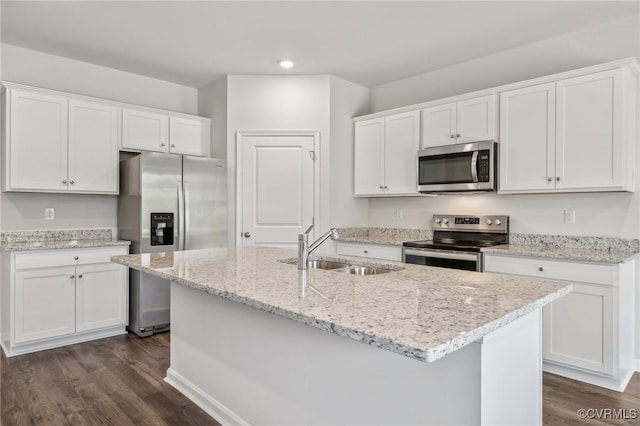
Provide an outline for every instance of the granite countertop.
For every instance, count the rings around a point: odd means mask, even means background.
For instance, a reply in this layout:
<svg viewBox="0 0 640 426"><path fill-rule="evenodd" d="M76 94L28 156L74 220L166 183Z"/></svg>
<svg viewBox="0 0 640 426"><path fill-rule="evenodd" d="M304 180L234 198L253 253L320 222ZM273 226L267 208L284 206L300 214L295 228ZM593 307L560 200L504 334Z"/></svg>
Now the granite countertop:
<svg viewBox="0 0 640 426"><path fill-rule="evenodd" d="M7 251L19 251L42 250L97 247L116 246L129 246L132 242L124 240L119 240L112 237L112 233L110 229L74 229L70 230L38 230L16 231L6 231L0 232L0 250Z"/></svg>
<svg viewBox="0 0 640 426"><path fill-rule="evenodd" d="M590 262L611 263L623 263L640 253L636 250L609 250L553 246L537 245L508 244L484 248L482 250L483 253L525 257L534 257L551 259L556 260L569 260Z"/></svg>
<svg viewBox="0 0 640 426"><path fill-rule="evenodd" d="M338 228L338 237L335 241L351 242L369 244L376 244L402 246L402 243L408 241L415 241L428 240L432 239L432 230L417 229L389 228L361 227L363 228Z"/></svg>
<svg viewBox="0 0 640 426"><path fill-rule="evenodd" d="M374 264L404 269L383 274L364 276L350 275L335 271L315 269L300 272L295 264L284 264L280 260L297 256L296 251L264 247L228 248L119 256L112 257L112 261L191 287L343 336L423 361L432 362L470 343L569 292L572 285L547 280L455 270L381 261ZM372 264L370 259L344 256L338 256L361 264Z"/></svg>

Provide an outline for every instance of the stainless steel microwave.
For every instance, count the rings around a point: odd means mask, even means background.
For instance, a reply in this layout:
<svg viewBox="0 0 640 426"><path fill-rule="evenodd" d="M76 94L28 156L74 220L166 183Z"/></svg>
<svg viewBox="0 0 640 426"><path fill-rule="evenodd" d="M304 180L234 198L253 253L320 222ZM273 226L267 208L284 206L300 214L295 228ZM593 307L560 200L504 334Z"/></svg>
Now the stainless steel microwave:
<svg viewBox="0 0 640 426"><path fill-rule="evenodd" d="M443 193L493 191L497 189L497 162L498 144L493 141L482 141L482 142L448 145L428 148L418 151L417 166L417 183L418 191L422 193Z"/></svg>

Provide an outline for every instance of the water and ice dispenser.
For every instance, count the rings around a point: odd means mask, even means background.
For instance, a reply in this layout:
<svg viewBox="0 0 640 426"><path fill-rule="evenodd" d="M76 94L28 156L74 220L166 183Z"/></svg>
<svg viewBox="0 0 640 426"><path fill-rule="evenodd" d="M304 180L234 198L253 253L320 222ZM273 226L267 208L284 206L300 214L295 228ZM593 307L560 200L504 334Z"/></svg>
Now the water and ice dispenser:
<svg viewBox="0 0 640 426"><path fill-rule="evenodd" d="M168 245L170 246L174 244L174 213L151 213L151 246L163 246Z"/></svg>

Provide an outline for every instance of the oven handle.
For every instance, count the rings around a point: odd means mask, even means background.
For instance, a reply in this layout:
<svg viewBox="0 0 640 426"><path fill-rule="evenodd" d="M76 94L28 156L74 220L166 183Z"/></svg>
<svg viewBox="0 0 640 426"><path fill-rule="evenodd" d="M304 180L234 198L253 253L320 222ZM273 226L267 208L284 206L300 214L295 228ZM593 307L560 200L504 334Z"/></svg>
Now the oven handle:
<svg viewBox="0 0 640 426"><path fill-rule="evenodd" d="M478 182L477 167L478 151L474 151L472 156L471 165L471 170L472 180L475 184L476 183Z"/></svg>
<svg viewBox="0 0 640 426"><path fill-rule="evenodd" d="M462 260L477 261L479 256L478 257L478 253L468 252L451 251L443 250L437 250L429 249L431 250L421 249L410 249L404 248L404 255L411 255L425 257L441 258L445 259Z"/></svg>

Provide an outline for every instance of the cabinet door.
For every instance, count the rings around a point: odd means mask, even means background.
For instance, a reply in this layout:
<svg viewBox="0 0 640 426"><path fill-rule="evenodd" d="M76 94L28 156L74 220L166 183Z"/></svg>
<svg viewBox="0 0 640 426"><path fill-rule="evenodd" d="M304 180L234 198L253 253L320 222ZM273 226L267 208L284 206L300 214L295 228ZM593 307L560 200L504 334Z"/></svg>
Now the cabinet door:
<svg viewBox="0 0 640 426"><path fill-rule="evenodd" d="M384 157L385 161L384 172L384 188L386 194L417 194L417 152L419 148L420 128L420 110L410 112L397 114L385 117L384 130Z"/></svg>
<svg viewBox="0 0 640 426"><path fill-rule="evenodd" d="M169 136L169 152L179 154L199 156L209 156L209 143L210 137L209 132L210 126L206 121L202 120L173 117L170 117Z"/></svg>
<svg viewBox="0 0 640 426"><path fill-rule="evenodd" d="M549 83L500 93L500 142L499 146L500 178L499 192L521 192L553 190L555 185L555 83Z"/></svg>
<svg viewBox="0 0 640 426"><path fill-rule="evenodd" d="M127 268L122 265L110 263L97 264L77 267L75 307L77 313L76 320L76 328L78 332L120 325L124 327L127 323L128 303L128 277Z"/></svg>
<svg viewBox="0 0 640 426"><path fill-rule="evenodd" d="M614 326L613 322L614 300L614 287L610 287L578 283L573 283L573 289L571 293L551 303L543 308L543 359L600 373L613 374L615 369L614 360Z"/></svg>
<svg viewBox="0 0 640 426"><path fill-rule="evenodd" d="M396 261L402 261L402 249L400 246L396 246L373 244L343 242L337 241L337 253L343 255L357 256Z"/></svg>
<svg viewBox="0 0 640 426"><path fill-rule="evenodd" d="M4 189L8 190L22 190L67 191L67 102L66 98L45 94L14 90L10 90L10 95L8 140L8 154L5 158L9 181Z"/></svg>
<svg viewBox="0 0 640 426"><path fill-rule="evenodd" d="M62 267L15 272L15 283L14 332L16 343L24 343L30 341L75 333L75 267Z"/></svg>
<svg viewBox="0 0 640 426"><path fill-rule="evenodd" d="M435 146L447 145L456 143L456 103L447 104L426 108L422 110L422 140L421 147L424 148Z"/></svg>
<svg viewBox="0 0 640 426"><path fill-rule="evenodd" d="M375 195L384 194L384 117L355 123L354 172L354 191L355 195Z"/></svg>
<svg viewBox="0 0 640 426"><path fill-rule="evenodd" d="M621 174L623 166L622 139L622 71L618 69L559 81L557 83L556 172L557 176L556 189L620 188L623 184Z"/></svg>
<svg viewBox="0 0 640 426"><path fill-rule="evenodd" d="M123 109L122 116L122 147L127 149L144 150L162 152L168 152L168 139L169 117L166 115L140 110Z"/></svg>
<svg viewBox="0 0 640 426"><path fill-rule="evenodd" d="M110 105L87 101L69 100L69 165L69 191L114 194L118 192L118 120L119 109Z"/></svg>
<svg viewBox="0 0 640 426"><path fill-rule="evenodd" d="M456 143L464 143L491 140L496 140L496 95L489 95L458 102L456 112L456 125L457 129L456 136Z"/></svg>

